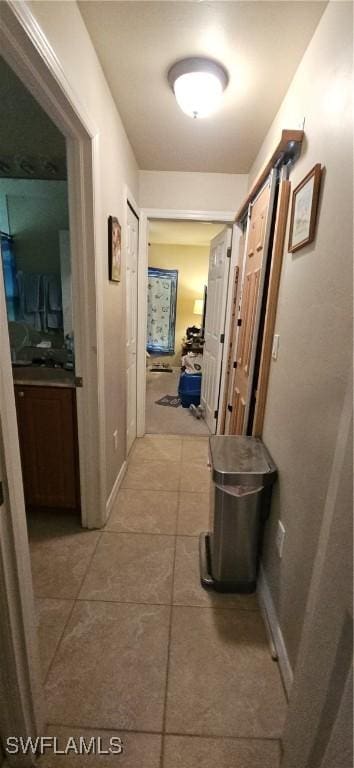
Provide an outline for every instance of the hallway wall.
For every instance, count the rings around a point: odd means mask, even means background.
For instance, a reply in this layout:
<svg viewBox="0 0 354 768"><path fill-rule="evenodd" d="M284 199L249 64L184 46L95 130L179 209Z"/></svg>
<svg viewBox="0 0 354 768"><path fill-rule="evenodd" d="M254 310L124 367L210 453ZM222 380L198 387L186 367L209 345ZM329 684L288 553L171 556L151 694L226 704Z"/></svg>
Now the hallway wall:
<svg viewBox="0 0 354 768"><path fill-rule="evenodd" d="M97 289L102 291L104 306L104 350L98 350L104 355L106 448L106 495L109 495L126 455L126 412L122 405L125 401L125 309L124 248L122 256L122 282L113 284L108 281L107 220L109 215L117 216L122 226L122 237L125 242L124 224L125 216L124 189L127 184L135 198L138 199L138 177L136 160L111 95L100 64L76 2L29 2L30 8L52 47L70 84L98 131L98 159L100 188L95 190L95 196L100 206L100 214L95 222L96 238L96 259L105 266L104 284ZM116 428L118 432L118 450L114 450L113 432Z"/></svg>
<svg viewBox="0 0 354 768"><path fill-rule="evenodd" d="M248 174L235 174L157 171L148 171L140 170L139 175L139 200L141 208L152 208L202 211L206 210L217 211L230 210L236 212L246 194L248 185Z"/></svg>
<svg viewBox="0 0 354 768"><path fill-rule="evenodd" d="M292 255L285 247L275 331L281 337L277 362L272 359L263 437L279 469L279 478L274 495L263 555L265 573L291 665L294 670L301 635L311 575L315 559L345 390L347 376L352 357L351 330L352 300L352 129L351 120L352 10L351 3L331 2L325 11L251 171L250 178L254 178L278 139L282 128L296 128L305 116L305 141L301 156L290 176L293 189L318 161L325 167L319 208L317 236L314 242ZM282 519L286 532L282 561L277 555L275 541L278 519Z"/></svg>

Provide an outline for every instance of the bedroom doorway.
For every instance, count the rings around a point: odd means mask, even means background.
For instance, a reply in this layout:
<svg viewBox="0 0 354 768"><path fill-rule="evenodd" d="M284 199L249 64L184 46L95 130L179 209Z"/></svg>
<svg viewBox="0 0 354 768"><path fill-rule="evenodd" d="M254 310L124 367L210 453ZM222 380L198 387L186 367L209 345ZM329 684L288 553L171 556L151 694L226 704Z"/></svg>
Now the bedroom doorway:
<svg viewBox="0 0 354 768"><path fill-rule="evenodd" d="M213 340L216 304L223 304L217 318L219 327L222 316L224 329L228 282L231 230L223 222L211 221L180 221L156 218L149 221L148 240L146 337L146 434L158 433L196 435L207 435L216 428L215 409L213 404L213 423L206 417L210 398L214 402L219 389L222 352L219 335L218 382L211 381L214 372L208 363L212 358L210 344ZM225 256L225 269L220 272L220 252ZM210 328L207 345L205 331L207 318ZM203 375L211 379L206 387L203 381ZM208 305L208 276L210 284L210 301Z"/></svg>

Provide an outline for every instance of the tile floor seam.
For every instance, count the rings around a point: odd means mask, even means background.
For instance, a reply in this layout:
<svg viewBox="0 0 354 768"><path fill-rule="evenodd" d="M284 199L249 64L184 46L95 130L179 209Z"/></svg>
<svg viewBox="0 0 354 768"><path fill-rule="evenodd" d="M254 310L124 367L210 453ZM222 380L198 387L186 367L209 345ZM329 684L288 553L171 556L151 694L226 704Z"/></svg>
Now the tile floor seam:
<svg viewBox="0 0 354 768"><path fill-rule="evenodd" d="M80 596L73 602L88 602L114 604L129 605L135 605L161 607L172 606L178 608L182 607L189 608L199 608L202 610L219 611L221 610L238 612L239 611L244 612L247 614L260 614L260 608L246 608L236 605L229 606L225 605L220 606L212 605L203 605L192 603L158 602L137 601L117 599L117 600L104 598L80 597ZM42 600L47 598L38 598ZM50 598L56 600L59 598Z"/></svg>
<svg viewBox="0 0 354 768"><path fill-rule="evenodd" d="M160 768L163 768L164 758L164 752L165 730L166 724L167 702L170 655L171 643L172 629L173 607L174 583L176 558L177 538L177 534L175 537L175 543L173 561L172 570L171 589L170 600L171 598L170 606L169 627L168 632L167 653L166 674L165 678L164 699L163 710L161 743L160 764L159 762ZM177 527L177 516L176 518L176 529ZM177 509L178 511L178 504Z"/></svg>
<svg viewBox="0 0 354 768"><path fill-rule="evenodd" d="M132 531L128 530L120 531L104 528L106 529L102 529L102 534L109 533L116 535L133 535L158 536L162 536L170 538L176 537L177 533L162 533L155 531L138 531L136 530Z"/></svg>
<svg viewBox="0 0 354 768"><path fill-rule="evenodd" d="M47 672L43 680L43 689L47 681L54 662L54 660L58 651L64 635L66 628L68 624L71 619L76 603L76 599L73 599L73 604L66 620L62 629L62 631L55 646L51 661L48 667ZM53 598L56 599L58 598Z"/></svg>
<svg viewBox="0 0 354 768"><path fill-rule="evenodd" d="M102 535L102 533L100 533L90 558L82 580L79 587L76 597L72 597L73 604L68 616L67 620L64 624L63 629L57 642L55 648L53 655L43 682L43 686L46 684L54 662L56 656L64 636L66 628L71 618L77 602L78 602L78 597L90 566L95 552ZM61 598L47 598L56 600Z"/></svg>
<svg viewBox="0 0 354 768"><path fill-rule="evenodd" d="M172 603L168 602L163 603L153 602L136 601L118 600L112 600L97 598L78 597L76 601L81 603L84 602L102 603L109 604L131 605L155 607L170 607Z"/></svg>
<svg viewBox="0 0 354 768"><path fill-rule="evenodd" d="M198 738L209 740L221 741L226 739L232 741L260 742L281 743L281 737L254 736L240 736L220 734L211 735L203 733L188 733L181 731L168 731L139 729L126 727L115 727L109 728L106 726L95 725L95 726L83 724L74 724L51 721L47 723L47 728L71 728L75 730L79 729L92 731L99 730L100 732L107 733L116 732L114 733L125 732L131 734L138 734L180 737L193 739Z"/></svg>
<svg viewBox="0 0 354 768"><path fill-rule="evenodd" d="M65 723L53 721L47 723L47 728L69 728L75 730L79 729L93 731L99 730L100 732L107 733L116 732L114 733L125 732L131 734L138 734L153 735L162 736L162 730L152 730L140 729L125 727L120 728L114 727L111 728L106 726L103 727L99 725L91 726L93 725L86 725L82 723L73 725L72 723ZM179 735L185 735L183 734L176 734Z"/></svg>

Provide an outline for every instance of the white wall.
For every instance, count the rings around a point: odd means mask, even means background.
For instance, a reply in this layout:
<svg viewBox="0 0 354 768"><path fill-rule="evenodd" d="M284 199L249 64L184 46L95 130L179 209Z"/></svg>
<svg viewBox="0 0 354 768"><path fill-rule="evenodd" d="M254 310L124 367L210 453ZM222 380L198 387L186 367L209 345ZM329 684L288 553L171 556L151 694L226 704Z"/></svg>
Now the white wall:
<svg viewBox="0 0 354 768"><path fill-rule="evenodd" d="M100 214L95 222L96 236L96 257L104 264L105 276L103 285L98 287L104 298L104 340L106 451L106 491L108 496L125 457L126 451L125 372L125 305L124 254L123 255L122 283L108 283L107 219L110 214L117 216L122 225L125 217L124 188L127 183L134 196L138 198L138 178L136 161L109 90L96 54L76 2L44 2L29 2L31 10L51 45L68 80L98 131L99 147L98 165L101 182L99 189L95 189L95 194L100 206ZM118 429L118 451L114 451L113 432Z"/></svg>
<svg viewBox="0 0 354 768"><path fill-rule="evenodd" d="M234 211L235 214L247 191L248 183L248 174L197 173L158 171L139 171L139 200L141 208L151 208L204 211Z"/></svg>
<svg viewBox="0 0 354 768"><path fill-rule="evenodd" d="M282 128L293 128L305 116L305 140L302 153L291 174L292 190L318 161L325 167L319 209L317 235L314 242L293 255L285 247L275 331L280 337L279 358L271 363L271 368L263 437L279 469L279 481L274 496L263 556L266 575L291 663L295 667L312 569L315 557L348 372L352 364L351 324L352 306L352 123L351 119L352 3L333 2L328 5L251 171L251 179L255 177L271 149L277 142ZM277 519L282 518L286 531L283 559L279 561L275 546Z"/></svg>

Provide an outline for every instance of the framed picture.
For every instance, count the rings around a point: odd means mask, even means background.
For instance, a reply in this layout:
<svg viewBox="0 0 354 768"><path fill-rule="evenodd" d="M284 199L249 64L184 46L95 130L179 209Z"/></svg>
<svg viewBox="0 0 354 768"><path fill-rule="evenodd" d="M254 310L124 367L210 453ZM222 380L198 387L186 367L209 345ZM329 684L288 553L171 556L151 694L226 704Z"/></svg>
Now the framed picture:
<svg viewBox="0 0 354 768"><path fill-rule="evenodd" d="M294 190L292 197L292 203L288 250L290 252L294 252L313 241L315 234L318 203L321 178L321 166L318 162Z"/></svg>
<svg viewBox="0 0 354 768"><path fill-rule="evenodd" d="M121 279L121 227L117 218L109 215L108 222L108 245L109 267L109 281L119 282Z"/></svg>

